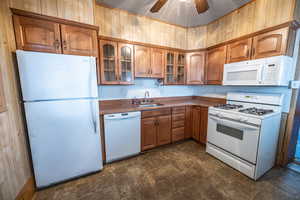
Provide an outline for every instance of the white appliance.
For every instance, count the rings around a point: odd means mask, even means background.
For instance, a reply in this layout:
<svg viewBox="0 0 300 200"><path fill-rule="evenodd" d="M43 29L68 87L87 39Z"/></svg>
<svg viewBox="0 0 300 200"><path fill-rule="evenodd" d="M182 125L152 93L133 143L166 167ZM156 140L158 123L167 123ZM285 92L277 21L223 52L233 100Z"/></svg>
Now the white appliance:
<svg viewBox="0 0 300 200"><path fill-rule="evenodd" d="M17 58L27 125L35 178L37 187L42 188L56 183L101 170L103 167L100 141L99 114L97 83L95 58L89 57L33 52L17 50Z"/></svg>
<svg viewBox="0 0 300 200"><path fill-rule="evenodd" d="M223 81L223 85L249 85L276 86L288 86L290 81L293 80L294 69L293 64L293 58L286 56L275 56L277 57L272 57L240 62L227 64L224 65Z"/></svg>
<svg viewBox="0 0 300 200"><path fill-rule="evenodd" d="M227 98L227 104L209 108L208 125L208 141L206 149L207 152L253 179L256 180L274 166L277 148L281 117L281 108L283 97L281 94L263 94L241 93L228 93Z"/></svg>
<svg viewBox="0 0 300 200"><path fill-rule="evenodd" d="M129 113L124 113L110 114L104 115L105 138L106 156L106 162L112 162L118 160L135 155L139 154L141 151L141 112L127 112Z"/></svg>

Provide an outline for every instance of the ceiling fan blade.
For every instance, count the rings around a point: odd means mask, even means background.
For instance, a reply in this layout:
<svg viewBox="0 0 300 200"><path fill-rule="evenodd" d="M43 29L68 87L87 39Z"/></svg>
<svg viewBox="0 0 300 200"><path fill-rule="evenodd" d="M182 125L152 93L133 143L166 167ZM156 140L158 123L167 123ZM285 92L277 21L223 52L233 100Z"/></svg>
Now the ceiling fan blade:
<svg viewBox="0 0 300 200"><path fill-rule="evenodd" d="M200 14L208 10L209 8L209 6L207 0L194 0L195 4L198 14Z"/></svg>
<svg viewBox="0 0 300 200"><path fill-rule="evenodd" d="M164 5L168 0L158 0L151 9L150 11L153 13L158 12Z"/></svg>

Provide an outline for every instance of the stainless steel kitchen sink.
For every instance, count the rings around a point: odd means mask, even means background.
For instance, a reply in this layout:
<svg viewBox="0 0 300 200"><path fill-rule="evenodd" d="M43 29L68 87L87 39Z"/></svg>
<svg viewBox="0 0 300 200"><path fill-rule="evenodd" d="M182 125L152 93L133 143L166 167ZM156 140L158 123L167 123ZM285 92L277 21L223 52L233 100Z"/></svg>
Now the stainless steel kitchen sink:
<svg viewBox="0 0 300 200"><path fill-rule="evenodd" d="M155 103L153 104L142 104L137 107L143 107L141 108L146 107L155 107L162 106L165 104Z"/></svg>

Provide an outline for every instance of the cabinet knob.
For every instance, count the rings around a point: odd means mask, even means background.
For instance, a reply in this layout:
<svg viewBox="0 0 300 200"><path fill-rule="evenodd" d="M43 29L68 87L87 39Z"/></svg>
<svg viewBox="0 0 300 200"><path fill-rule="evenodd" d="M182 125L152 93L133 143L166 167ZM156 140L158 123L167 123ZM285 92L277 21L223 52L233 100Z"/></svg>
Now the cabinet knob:
<svg viewBox="0 0 300 200"><path fill-rule="evenodd" d="M67 49L67 43L64 39L63 44L63 49Z"/></svg>
<svg viewBox="0 0 300 200"><path fill-rule="evenodd" d="M60 43L58 39L56 39L53 44L53 46L57 49L59 49L60 45Z"/></svg>

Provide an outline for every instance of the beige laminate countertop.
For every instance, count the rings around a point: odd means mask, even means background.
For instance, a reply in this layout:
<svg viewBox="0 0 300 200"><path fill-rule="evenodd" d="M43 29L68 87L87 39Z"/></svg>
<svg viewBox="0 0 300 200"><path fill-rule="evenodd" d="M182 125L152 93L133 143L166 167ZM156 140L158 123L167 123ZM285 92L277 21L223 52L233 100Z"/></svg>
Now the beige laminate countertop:
<svg viewBox="0 0 300 200"><path fill-rule="evenodd" d="M131 104L117 105L110 106L106 105L101 105L101 101L100 104L100 115L117 113L130 112L136 111L151 110L165 108L181 106L194 105L199 106L203 106L207 107L212 106L219 104L219 103L201 100L194 99L192 100L182 100L162 101L158 102L164 105L160 106L154 107L139 107L136 105Z"/></svg>

